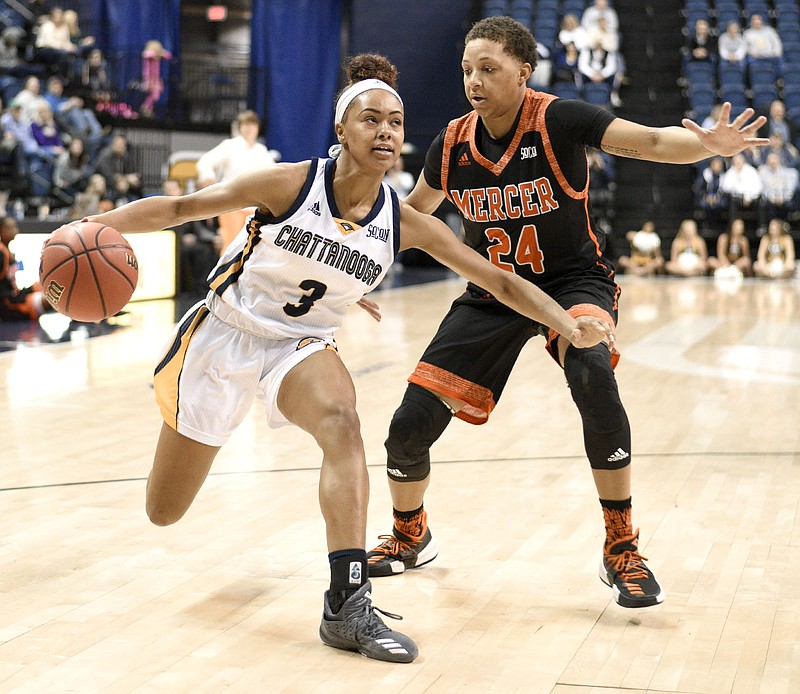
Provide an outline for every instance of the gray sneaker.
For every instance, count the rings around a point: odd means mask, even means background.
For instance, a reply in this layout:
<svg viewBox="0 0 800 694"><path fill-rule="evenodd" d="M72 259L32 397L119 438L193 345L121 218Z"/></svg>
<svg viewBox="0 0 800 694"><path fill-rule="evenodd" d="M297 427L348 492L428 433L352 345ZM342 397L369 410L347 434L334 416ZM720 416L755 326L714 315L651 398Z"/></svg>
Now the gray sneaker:
<svg viewBox="0 0 800 694"><path fill-rule="evenodd" d="M359 590L348 599L337 613L330 612L327 590L324 599L324 610L319 632L322 641L332 647L359 652L363 655L378 660L401 663L407 663L413 661L419 653L415 643L408 637L387 627L376 613L380 612L385 616L395 619L403 619L399 616L372 606L371 593L371 584L368 580Z"/></svg>

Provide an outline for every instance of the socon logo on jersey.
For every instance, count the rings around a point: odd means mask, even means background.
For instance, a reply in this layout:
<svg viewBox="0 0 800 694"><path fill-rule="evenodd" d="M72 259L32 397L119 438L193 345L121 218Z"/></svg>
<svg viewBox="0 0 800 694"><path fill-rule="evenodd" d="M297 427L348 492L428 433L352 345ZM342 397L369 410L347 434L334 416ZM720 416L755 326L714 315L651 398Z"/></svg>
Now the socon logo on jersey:
<svg viewBox="0 0 800 694"><path fill-rule="evenodd" d="M527 147L523 147L520 149L521 155L521 159L524 160L534 158L537 156L537 150L536 146L531 146Z"/></svg>

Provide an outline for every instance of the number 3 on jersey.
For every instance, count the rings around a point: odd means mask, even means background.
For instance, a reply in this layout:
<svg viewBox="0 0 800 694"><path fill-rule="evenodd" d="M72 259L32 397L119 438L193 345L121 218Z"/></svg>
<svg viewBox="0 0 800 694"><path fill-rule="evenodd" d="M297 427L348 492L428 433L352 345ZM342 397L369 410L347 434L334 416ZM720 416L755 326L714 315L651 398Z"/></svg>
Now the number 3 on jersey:
<svg viewBox="0 0 800 694"><path fill-rule="evenodd" d="M517 265L530 265L534 273L539 274L544 272L544 262L543 254L539 247L536 225L528 224L522 228L513 258ZM485 236L494 243L488 249L490 259L493 264L502 269L513 273L515 266L503 260L500 256L510 256L512 252L512 240L505 230L499 227L490 227L485 230Z"/></svg>
<svg viewBox="0 0 800 694"><path fill-rule="evenodd" d="M299 288L310 293L302 295L298 302L294 304L288 303L283 306L283 311L288 315L294 317L299 317L309 312L313 306L315 302L323 297L327 290L327 285L310 279L306 279L299 284Z"/></svg>

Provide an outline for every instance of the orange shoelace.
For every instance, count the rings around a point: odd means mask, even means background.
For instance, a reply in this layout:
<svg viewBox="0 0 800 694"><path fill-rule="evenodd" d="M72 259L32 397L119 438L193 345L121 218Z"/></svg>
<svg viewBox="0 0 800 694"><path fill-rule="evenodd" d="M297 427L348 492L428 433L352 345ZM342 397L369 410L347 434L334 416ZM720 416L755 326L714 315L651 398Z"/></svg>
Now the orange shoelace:
<svg viewBox="0 0 800 694"><path fill-rule="evenodd" d="M411 551L411 546L398 538L394 535L381 535L377 538L380 540L384 540L374 551L378 552L379 551L385 555L395 555Z"/></svg>
<svg viewBox="0 0 800 694"><path fill-rule="evenodd" d="M648 578L649 574L643 563L647 558L639 554L638 551L626 550L619 554L606 554L606 558L610 565L625 582Z"/></svg>

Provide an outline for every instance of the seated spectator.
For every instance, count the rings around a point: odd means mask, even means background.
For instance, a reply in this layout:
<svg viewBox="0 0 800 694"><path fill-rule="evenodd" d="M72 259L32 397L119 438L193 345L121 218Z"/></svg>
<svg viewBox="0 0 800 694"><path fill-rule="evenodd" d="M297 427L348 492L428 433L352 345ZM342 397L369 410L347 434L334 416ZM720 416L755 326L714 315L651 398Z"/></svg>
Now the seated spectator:
<svg viewBox="0 0 800 694"><path fill-rule="evenodd" d="M630 254L621 256L618 261L625 274L640 276L651 276L663 273L665 263L661 249L661 240L655 230L655 223L649 220L644 222L640 230L627 232L626 238L630 245Z"/></svg>
<svg viewBox="0 0 800 694"><path fill-rule="evenodd" d="M699 235L696 222L692 219L685 219L681 224L677 234L671 246L670 260L666 262L665 267L668 274L685 277L698 276L706 274L708 267L707 259L708 257L706 241Z"/></svg>
<svg viewBox="0 0 800 694"><path fill-rule="evenodd" d="M757 209L761 194L762 188L761 180L756 169L747 163L743 154L739 153L732 158L731 165L721 178L720 189L729 196L729 220L739 216L742 210L753 210Z"/></svg>
<svg viewBox="0 0 800 694"><path fill-rule="evenodd" d="M94 48L90 52L82 67L81 78L82 91L85 98L87 98L95 104L106 103L111 102L111 86L108 75L106 62L100 49Z"/></svg>
<svg viewBox="0 0 800 694"><path fill-rule="evenodd" d="M209 290L208 277L219 258L222 244L220 235L212 230L209 225L199 221L191 221L179 226L174 229L179 241L179 275L180 289L181 293L191 293L204 296ZM180 183L173 179L167 179L162 186L163 194L167 196L179 196L183 194Z"/></svg>
<svg viewBox="0 0 800 694"><path fill-rule="evenodd" d="M614 34L619 35L619 23L618 16L615 10L608 6L608 0L594 0L593 4L586 8L583 13L581 19L581 24L588 32L597 27L600 19L604 18L608 30Z"/></svg>
<svg viewBox="0 0 800 694"><path fill-rule="evenodd" d="M404 159L400 155L394 165L385 175L384 181L393 188L401 199L406 198L414 188L416 182L414 176L404 168Z"/></svg>
<svg viewBox="0 0 800 694"><path fill-rule="evenodd" d="M606 17L600 16L595 27L587 31L588 37L587 46L592 47L599 47L614 56L614 60L616 64L616 69L611 82L611 92L610 101L612 106L617 107L621 106L621 102L619 98L619 90L625 75L625 68L623 56L619 50L619 35L615 32L610 31L607 26Z"/></svg>
<svg viewBox="0 0 800 694"><path fill-rule="evenodd" d="M743 36L747 45L747 57L749 62L761 60L770 62L775 68L779 75L781 71L781 61L783 50L781 38L776 30L764 22L763 17L759 14L755 13L751 15L749 27L744 31Z"/></svg>
<svg viewBox="0 0 800 694"><path fill-rule="evenodd" d="M757 253L757 258L753 265L754 274L758 277L774 279L788 279L794 274L796 266L794 241L788 231L788 224L782 220L777 218L770 221L767 232L760 241Z"/></svg>
<svg viewBox="0 0 800 694"><path fill-rule="evenodd" d="M563 16L558 37L558 42L560 46L565 48L569 43L573 43L575 47L578 51L582 50L588 43L588 37L586 29L580 23L576 15L569 13Z"/></svg>
<svg viewBox="0 0 800 694"><path fill-rule="evenodd" d="M48 16L40 25L36 34L35 46L37 59L48 65L50 73L68 76L72 74L72 66L77 50L70 37L70 30L64 19L64 10L60 7L53 7Z"/></svg>
<svg viewBox="0 0 800 694"><path fill-rule="evenodd" d="M752 270L749 241L745 234L745 224L741 218L735 218L730 224L728 230L719 235L716 245L716 257L708 257L708 265L715 273L723 276L736 271L742 276L752 276Z"/></svg>
<svg viewBox="0 0 800 694"><path fill-rule="evenodd" d="M95 45L95 38L92 36L84 36L80 30L78 14L75 10L65 10L64 15L64 20L68 27L71 41L76 48L76 53L79 57L83 58L87 57L90 51L94 49Z"/></svg>
<svg viewBox="0 0 800 694"><path fill-rule="evenodd" d="M10 216L0 216L0 322L34 321L46 311L52 310L42 293L41 288L38 283L32 286L20 288L17 284L16 277L18 266L17 262L9 247L18 232L18 226L16 220Z"/></svg>
<svg viewBox="0 0 800 694"><path fill-rule="evenodd" d="M776 218L787 219L792 212L796 211L796 195L798 187L798 173L797 169L784 166L778 154L774 151L768 153L765 163L758 170L762 185L760 222L763 227L766 220Z"/></svg>
<svg viewBox="0 0 800 694"><path fill-rule="evenodd" d="M730 64L734 64L744 72L745 63L747 55L747 43L742 35L739 23L735 21L728 22L725 32L718 38L718 48L720 60Z"/></svg>
<svg viewBox="0 0 800 694"><path fill-rule="evenodd" d="M603 45L601 36L595 35L593 42L579 52L578 69L585 81L608 84L610 92L614 87L619 67L617 52L606 50Z"/></svg>
<svg viewBox="0 0 800 694"><path fill-rule="evenodd" d="M98 152L102 141L103 129L92 110L84 107L84 102L80 97L74 96L68 97L64 95L64 85L61 77L55 76L48 80L45 98L51 107L57 122L70 136L83 139L86 143L89 156L94 157Z"/></svg>
<svg viewBox="0 0 800 694"><path fill-rule="evenodd" d="M767 119L766 123L759 131L759 137L770 137L776 133L782 136L784 142L790 143L794 141L798 134L798 129L796 124L787 117L785 105L783 101L776 99L770 103L767 113L763 113Z"/></svg>
<svg viewBox="0 0 800 694"><path fill-rule="evenodd" d="M89 156L84 147L84 142L79 138L73 138L70 142L68 148L58 156L53 174L53 184L73 198L87 187L90 172Z"/></svg>
<svg viewBox="0 0 800 694"><path fill-rule="evenodd" d="M557 54L554 62L553 71L553 82L568 83L574 83L580 90L583 85L583 76L578 68L579 52L575 43L569 41Z"/></svg>
<svg viewBox="0 0 800 694"><path fill-rule="evenodd" d="M26 78L24 88L17 93L13 100L20 104L25 117L31 121L35 120L38 114L41 105L47 103L42 94L41 83L38 77L31 75Z"/></svg>
<svg viewBox="0 0 800 694"><path fill-rule="evenodd" d="M721 188L721 183L724 172L724 160L720 157L713 157L710 161L708 166L700 170L697 176L694 188L696 204L704 214L706 228L718 232L723 228L729 207L729 197Z"/></svg>
<svg viewBox="0 0 800 694"><path fill-rule="evenodd" d="M48 103L43 103L40 107L36 118L31 125L31 132L38 145L39 152L43 151L56 158L60 153L64 151L66 145L54 117L53 112Z"/></svg>
<svg viewBox="0 0 800 694"><path fill-rule="evenodd" d="M88 177L86 186L83 191L76 194L71 211L71 218L78 219L100 213L100 200L105 197L106 191L105 179L99 174L93 174Z"/></svg>
<svg viewBox="0 0 800 694"><path fill-rule="evenodd" d="M135 195L136 198L141 197L141 176L134 169L129 155L127 141L124 136L117 134L112 139L110 144L103 148L95 161L94 172L101 174L104 178L109 191L118 190L117 176L124 177L128 184L128 190L124 191L125 195Z"/></svg>
<svg viewBox="0 0 800 694"><path fill-rule="evenodd" d="M708 20L704 19L697 19L694 26L694 30L688 39L687 52L686 58L688 62L706 62L715 66L718 58L718 49L716 37L712 35Z"/></svg>
<svg viewBox="0 0 800 694"><path fill-rule="evenodd" d="M592 214L598 223L611 216L610 211L613 206L616 174L611 156L599 149L591 147L586 147L586 153L589 170L589 186Z"/></svg>
<svg viewBox="0 0 800 694"><path fill-rule="evenodd" d="M27 190L30 173L30 163L38 149L38 145L33 136L31 128L32 123L24 114L20 103L16 99L11 102L8 109L0 116L0 126L3 132L3 141L9 149L13 149L15 153L14 160L19 178L25 182L22 190Z"/></svg>
<svg viewBox="0 0 800 694"><path fill-rule="evenodd" d="M24 36L23 30L15 26L4 28L0 34L0 97L5 103L9 103L23 87L23 80L31 71L20 53L20 45Z"/></svg>
<svg viewBox="0 0 800 694"><path fill-rule="evenodd" d="M235 136L222 141L201 156L197 163L198 180L197 187L201 189L213 183L227 181L242 173L271 165L276 163L276 152L268 149L265 144L258 141L260 126L260 119L254 110L246 110L237 115L234 125ZM223 241L223 248L227 247L243 227L247 219L253 213L254 207L241 210L234 210L219 216L218 223Z"/></svg>

